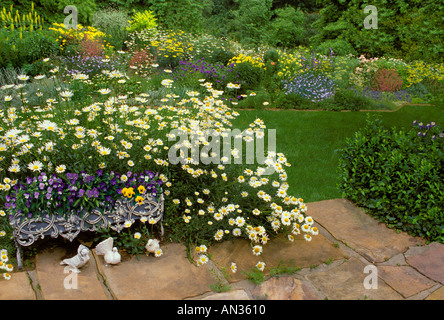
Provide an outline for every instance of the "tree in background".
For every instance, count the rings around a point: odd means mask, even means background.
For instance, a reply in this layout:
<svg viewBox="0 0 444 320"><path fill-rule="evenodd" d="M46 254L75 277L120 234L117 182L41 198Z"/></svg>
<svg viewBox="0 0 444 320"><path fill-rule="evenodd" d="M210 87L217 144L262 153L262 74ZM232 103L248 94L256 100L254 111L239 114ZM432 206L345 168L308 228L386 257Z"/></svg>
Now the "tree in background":
<svg viewBox="0 0 444 320"><path fill-rule="evenodd" d="M288 48L308 45L307 39L305 36L306 30L304 26L305 20L305 16L300 8L296 9L291 6L286 6L286 7L275 9L274 12L276 16L271 22L271 41L273 45L280 47L286 47Z"/></svg>
<svg viewBox="0 0 444 320"><path fill-rule="evenodd" d="M378 56L387 55L408 60L421 59L436 62L442 62L444 58L444 49L442 41L444 37L444 23L442 18L444 11L444 1L427 0L423 1L415 0L396 0L388 2L384 0L375 0L371 1L363 0L322 0L323 8L320 12L320 19L313 24L321 31L311 39L315 47L327 43L334 47L348 46L359 54L366 53L370 56ZM368 4L376 7L378 11L378 29L365 29L363 22L368 14L364 13L364 9Z"/></svg>

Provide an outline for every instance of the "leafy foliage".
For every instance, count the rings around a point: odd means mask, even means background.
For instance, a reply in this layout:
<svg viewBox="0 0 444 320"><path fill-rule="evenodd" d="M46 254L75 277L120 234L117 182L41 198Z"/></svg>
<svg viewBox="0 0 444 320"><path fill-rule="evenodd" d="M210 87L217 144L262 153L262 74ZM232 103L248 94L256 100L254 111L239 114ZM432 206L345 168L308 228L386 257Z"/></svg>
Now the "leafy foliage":
<svg viewBox="0 0 444 320"><path fill-rule="evenodd" d="M144 12L134 12L133 18L129 21L129 25L127 28L127 32L141 31L145 29L155 29L157 26L156 19L152 11L145 10Z"/></svg>
<svg viewBox="0 0 444 320"><path fill-rule="evenodd" d="M442 18L444 7L435 1L399 0L388 2L384 0L372 1L372 5L376 7L378 23L377 29L365 29L364 22L371 12L365 14L364 9L370 3L362 0L355 0L351 1L322 1L324 5L320 12L320 18L313 24L321 31L312 38L313 45L321 45L326 41L343 41L351 45L354 50L361 53L367 53L373 56L389 55L408 60L423 59L429 62L442 62L444 49L441 39L444 37L444 27Z"/></svg>
<svg viewBox="0 0 444 320"><path fill-rule="evenodd" d="M434 123L426 125L415 121L414 128L407 130L385 129L380 120L369 120L366 126L355 134L353 138L347 139L346 145L340 151L339 171L341 179L339 187L345 197L368 210L371 215L390 226L410 233L415 236L425 237L431 241L444 241L444 182L444 135L441 127Z"/></svg>

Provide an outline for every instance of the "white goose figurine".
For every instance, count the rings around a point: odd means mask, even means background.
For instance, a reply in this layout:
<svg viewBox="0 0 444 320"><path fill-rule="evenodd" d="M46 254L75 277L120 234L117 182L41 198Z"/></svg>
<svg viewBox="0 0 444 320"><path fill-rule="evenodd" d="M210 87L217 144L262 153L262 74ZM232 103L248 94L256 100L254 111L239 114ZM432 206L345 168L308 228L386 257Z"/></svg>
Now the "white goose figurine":
<svg viewBox="0 0 444 320"><path fill-rule="evenodd" d="M104 259L107 264L111 264L113 265L117 264L121 262L121 256L118 252L117 248L113 246L113 239L114 238L110 237L109 238L101 242L96 246L95 250L96 254L105 256L104 257Z"/></svg>
<svg viewBox="0 0 444 320"><path fill-rule="evenodd" d="M160 248L159 241L160 240L154 239L149 239L145 247L145 248L147 251L147 255L149 255L149 253L154 253Z"/></svg>
<svg viewBox="0 0 444 320"><path fill-rule="evenodd" d="M114 246L112 250L107 252L104 257L105 262L112 265L117 264L121 262L121 256L118 252L117 248L115 247Z"/></svg>
<svg viewBox="0 0 444 320"><path fill-rule="evenodd" d="M89 253L90 250L85 246L84 245L80 245L77 251L77 255L71 258L65 259L59 263L62 265L67 265L73 268L75 272L79 273L81 271L77 270L82 267L88 262L90 258Z"/></svg>

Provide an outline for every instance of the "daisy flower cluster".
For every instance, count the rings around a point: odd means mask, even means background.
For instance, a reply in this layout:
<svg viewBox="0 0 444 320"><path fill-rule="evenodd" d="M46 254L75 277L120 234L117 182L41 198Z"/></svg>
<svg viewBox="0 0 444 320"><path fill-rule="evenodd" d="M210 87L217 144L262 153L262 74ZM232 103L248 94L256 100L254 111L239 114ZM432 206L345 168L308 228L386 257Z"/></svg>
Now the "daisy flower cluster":
<svg viewBox="0 0 444 320"><path fill-rule="evenodd" d="M177 151L181 172L175 172L171 193L173 197L166 200L170 211L167 221L168 225L180 235L178 239L185 240L190 239L205 238L206 242L199 245L196 249L200 254L197 260L197 266L209 262L205 246L218 242L238 238L246 238L252 242L252 253L257 256L262 255L264 245L273 237L286 232L290 241L294 241L299 234L303 234L302 238L308 241L312 241L312 236L318 234L318 230L313 226L314 220L306 214L307 207L302 198L295 197L287 193L289 187L285 168L290 166L284 153L269 151L264 156L263 165L238 165L231 163L231 157L235 160L243 158L239 149L231 146L228 154L221 157L219 163L202 164L203 160L195 159L191 155L194 149L202 150L213 141L221 141L232 134L230 123L231 117L236 114L226 107L220 98L220 92L207 83L206 88L209 93L202 101L193 98L201 106L199 115L207 115L199 121L195 118L184 121L170 137L175 139L180 136L187 135L194 138L181 140L170 148ZM244 142L265 139L266 124L260 119L256 119L246 130L235 135ZM214 156L211 151L199 153L205 159ZM213 128L210 140L205 133L205 129ZM258 268L263 269L266 264L260 260Z"/></svg>
<svg viewBox="0 0 444 320"><path fill-rule="evenodd" d="M2 249L1 251L0 249L0 271L2 275L3 278L7 280L10 280L11 276L10 272L14 271L13 270L13 266L11 263L7 263L9 262L8 253L6 249Z"/></svg>
<svg viewBox="0 0 444 320"><path fill-rule="evenodd" d="M23 101L19 108L6 103L0 111L3 120L0 130L0 177L3 182L3 196L8 196L8 210L18 210L16 193L21 191L21 209L27 214L27 202L38 196L45 204L50 201L53 210L61 210L59 188L63 181L71 181L77 175L77 181L91 180L90 188L69 184L66 202L76 208L85 207L86 203L108 202L109 193L102 190L116 190L120 197L130 197L135 200L149 188L145 183L142 188L139 180L129 183L136 173L158 172L165 200L164 224L169 231L169 239L184 242L191 246L197 243L207 246L217 242L244 237L251 241L254 255L260 256L266 243L275 236L284 233L292 236L292 242L300 232L308 242L316 231L306 213L306 206L302 199L288 194L287 174L285 169L290 166L284 154L276 151L262 151L262 160L246 161L248 155L243 153L243 146L236 143L250 143L256 141L259 146L267 136L267 127L261 119L254 120L246 130L232 129L232 122L240 114L227 106L223 91L215 89L211 82L199 81L197 91L188 91L178 94L173 85L173 80L163 79L164 96L156 107L148 106L146 93L129 93L123 95L111 87L102 89L89 99L78 101L67 101L75 93L74 89L62 90L59 97L42 97L42 104L34 107ZM97 170L104 173L127 173L109 177L107 184ZM200 265L208 261L205 249L201 247ZM87 75L78 75L71 81L88 81ZM107 74L115 79L121 79L119 72L115 70ZM222 142L235 137L235 144L226 146ZM117 191L117 182L128 182ZM32 193L19 186L32 186ZM172 163L171 154L175 154L178 162ZM220 142L215 148L212 142ZM23 88L10 90L27 90Z"/></svg>

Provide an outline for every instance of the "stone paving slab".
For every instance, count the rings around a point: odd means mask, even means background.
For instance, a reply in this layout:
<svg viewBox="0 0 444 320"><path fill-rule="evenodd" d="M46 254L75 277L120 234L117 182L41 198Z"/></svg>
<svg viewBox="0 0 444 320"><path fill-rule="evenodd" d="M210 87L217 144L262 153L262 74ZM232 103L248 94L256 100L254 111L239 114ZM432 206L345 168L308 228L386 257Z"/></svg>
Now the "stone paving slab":
<svg viewBox="0 0 444 320"><path fill-rule="evenodd" d="M213 293L201 298L200 300L251 300L248 294L245 290L239 289L235 289L237 290L232 290L227 292L215 293Z"/></svg>
<svg viewBox="0 0 444 320"><path fill-rule="evenodd" d="M405 252L411 246L426 244L423 239L413 237L404 232L400 232L387 228L385 224L381 223L367 214L361 209L349 201L344 199L333 199L307 204L308 212L314 219L318 223L332 234L334 238L343 242L372 263L383 262L397 254Z"/></svg>
<svg viewBox="0 0 444 320"><path fill-rule="evenodd" d="M259 285L254 289L252 293L255 299L276 300L319 300L310 290L307 286L302 280L296 279L290 276L282 276L280 277L273 277Z"/></svg>
<svg viewBox="0 0 444 320"><path fill-rule="evenodd" d="M101 282L98 278L95 266L91 260L82 268L80 273L75 274L66 267L59 264L65 258L67 253L65 249L61 248L55 248L46 250L36 256L36 271L37 279L43 299L48 300L107 300L108 298L104 290ZM90 260L92 258L90 251Z"/></svg>
<svg viewBox="0 0 444 320"><path fill-rule="evenodd" d="M405 298L408 298L423 291L431 288L436 285L436 283L418 272L414 269L408 266L377 266L378 276L382 278L386 283L398 292Z"/></svg>
<svg viewBox="0 0 444 320"><path fill-rule="evenodd" d="M434 242L424 246L418 247L414 247L410 248L405 254L406 259L407 263L415 268L420 272L430 278L443 284L444 284L444 244Z"/></svg>
<svg viewBox="0 0 444 320"><path fill-rule="evenodd" d="M371 274L369 273L364 273L365 264L355 258L351 258L343 263L338 265L334 268L328 268L328 270L317 272L304 276L309 281L323 293L327 299L332 300L402 300L403 296L398 293L386 284L379 277L377 283L377 289L366 289L364 285L365 278Z"/></svg>
<svg viewBox="0 0 444 320"><path fill-rule="evenodd" d="M425 300L444 300L444 287L440 287L440 288L431 293Z"/></svg>
<svg viewBox="0 0 444 320"><path fill-rule="evenodd" d="M178 300L200 295L211 290L210 285L216 282L206 266L197 267L188 260L186 256L186 248L183 244L173 243L168 243L160 246L163 251L163 255L157 258L152 255L141 255L139 260L135 257L116 265L106 265L102 256L95 256L99 270L103 276L109 289L115 298L119 300Z"/></svg>
<svg viewBox="0 0 444 320"><path fill-rule="evenodd" d="M36 295L31 285L30 281L26 272L14 272L12 275L10 280L0 280L0 300L36 300Z"/></svg>
<svg viewBox="0 0 444 320"><path fill-rule="evenodd" d="M334 260L343 258L344 254L339 248L335 247L333 243L322 235L318 234L309 242L302 240L289 241L285 238L280 237L273 239L263 246L263 253L259 256L255 256L252 252L250 241L241 239L238 239L233 242L228 241L218 244L212 246L209 251L212 255L212 259L219 268L225 268L230 274L228 281L231 282L242 280L246 278L244 271L248 272L260 261L265 262L266 266L265 271L269 270L278 266L281 262L287 266L294 266L302 268L322 263L330 259ZM237 267L237 272L233 274L229 271L232 262L236 263Z"/></svg>

